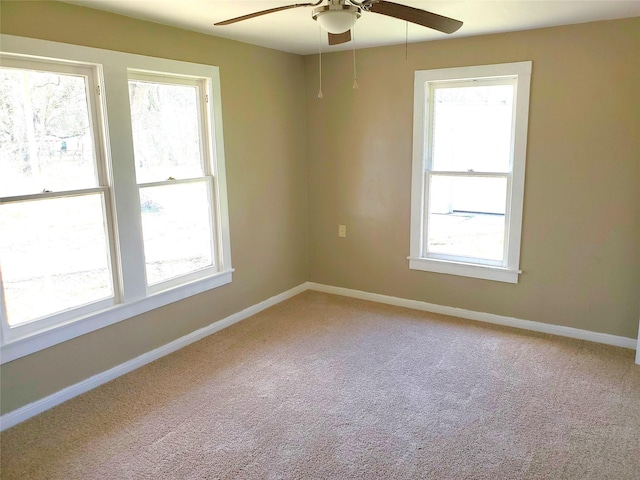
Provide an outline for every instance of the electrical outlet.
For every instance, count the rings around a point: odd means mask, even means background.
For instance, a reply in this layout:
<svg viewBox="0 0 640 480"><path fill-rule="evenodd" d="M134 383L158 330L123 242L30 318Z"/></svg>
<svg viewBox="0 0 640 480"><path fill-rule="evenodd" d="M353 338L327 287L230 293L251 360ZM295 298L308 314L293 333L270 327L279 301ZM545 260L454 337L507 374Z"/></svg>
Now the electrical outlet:
<svg viewBox="0 0 640 480"><path fill-rule="evenodd" d="M347 236L346 229L346 225L339 225L338 228L338 236L343 238Z"/></svg>

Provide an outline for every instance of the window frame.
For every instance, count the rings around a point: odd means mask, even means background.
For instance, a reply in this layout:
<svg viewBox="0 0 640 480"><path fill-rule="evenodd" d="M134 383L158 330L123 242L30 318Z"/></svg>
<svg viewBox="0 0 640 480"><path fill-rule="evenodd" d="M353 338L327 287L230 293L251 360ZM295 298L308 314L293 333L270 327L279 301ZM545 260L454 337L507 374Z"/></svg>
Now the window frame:
<svg viewBox="0 0 640 480"><path fill-rule="evenodd" d="M520 254L528 121L528 115L532 61L512 63L416 71L414 79L414 117L411 201L411 219L409 269L418 270L512 283L518 283L520 271ZM430 103L434 85L453 85L472 82L476 80L486 84L508 78L515 78L510 172L453 172L432 170L431 139L433 121ZM507 194L505 216L505 241L503 262L484 261L476 258L427 253L429 180L431 176L444 175L475 177L488 176L492 178L507 176Z"/></svg>
<svg viewBox="0 0 640 480"><path fill-rule="evenodd" d="M5 363L196 294L230 283L233 271L231 258L219 67L192 63L2 34L0 38L1 53L5 56L58 64L83 64L93 68L96 78L97 100L104 116L99 128L100 138L94 138L98 157L100 148L104 150L105 184L100 183L100 188L106 188L104 205L113 224L109 240L112 253L114 284L114 305L100 305L98 310L80 312L72 318L63 318L53 324L41 323L36 330L10 336L0 328L0 363ZM158 283L151 290L147 287L142 236L138 186L136 182L128 85L128 70L154 75L159 73L178 78L205 80L208 102L201 107L209 120L206 150L210 151L210 176L214 230L218 264L216 271L203 274L176 277L177 281ZM66 192L57 192L53 195L62 195Z"/></svg>

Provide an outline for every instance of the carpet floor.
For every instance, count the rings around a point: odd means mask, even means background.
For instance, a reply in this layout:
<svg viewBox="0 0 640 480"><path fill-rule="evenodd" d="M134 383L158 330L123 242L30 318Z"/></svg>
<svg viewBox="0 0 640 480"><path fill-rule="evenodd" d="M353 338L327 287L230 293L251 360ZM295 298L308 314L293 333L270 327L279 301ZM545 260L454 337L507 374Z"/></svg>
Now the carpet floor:
<svg viewBox="0 0 640 480"><path fill-rule="evenodd" d="M640 479L640 366L635 365L631 350L550 336L314 292L304 293L65 403L1 433L1 478L6 479L521 479Z"/></svg>

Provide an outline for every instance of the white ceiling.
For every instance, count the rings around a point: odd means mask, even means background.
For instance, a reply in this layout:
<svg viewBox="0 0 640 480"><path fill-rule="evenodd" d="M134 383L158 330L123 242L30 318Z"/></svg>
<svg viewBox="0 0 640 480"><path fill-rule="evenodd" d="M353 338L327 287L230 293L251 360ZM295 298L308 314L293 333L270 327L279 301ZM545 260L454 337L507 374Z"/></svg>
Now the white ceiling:
<svg viewBox="0 0 640 480"><path fill-rule="evenodd" d="M318 53L319 27L311 17L311 7L301 7L262 16L227 26L213 27L216 22L270 8L298 3L306 3L313 0L72 0L67 2L195 31L298 54ZM464 25L458 32L448 35L413 24L408 24L408 39L409 43L456 37L470 36L612 19L640 16L640 1L636 0L392 0L463 21ZM407 36L407 22L369 12L364 12L355 27L354 35L357 48L405 43ZM322 34L322 52L351 49L351 43L331 47L327 45L326 34Z"/></svg>

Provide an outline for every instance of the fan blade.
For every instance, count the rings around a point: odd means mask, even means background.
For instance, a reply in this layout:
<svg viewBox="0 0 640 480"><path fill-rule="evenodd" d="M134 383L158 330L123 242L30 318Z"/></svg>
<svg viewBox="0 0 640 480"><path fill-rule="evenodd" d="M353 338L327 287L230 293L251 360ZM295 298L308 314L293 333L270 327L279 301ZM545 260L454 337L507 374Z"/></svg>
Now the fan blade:
<svg viewBox="0 0 640 480"><path fill-rule="evenodd" d="M351 32L352 31L348 30L347 31L340 34L336 34L328 33L328 41L329 45L337 45L351 41Z"/></svg>
<svg viewBox="0 0 640 480"><path fill-rule="evenodd" d="M417 24L449 34L458 30L463 24L463 22L450 18L412 7L391 2L384 0L379 0L372 4L369 11L389 16Z"/></svg>
<svg viewBox="0 0 640 480"><path fill-rule="evenodd" d="M314 6L318 4L314 3L304 3L302 4L294 4L285 6L277 7L265 10L256 12L238 17L223 21L215 23L214 26L223 26L260 16L284 10L301 7Z"/></svg>

